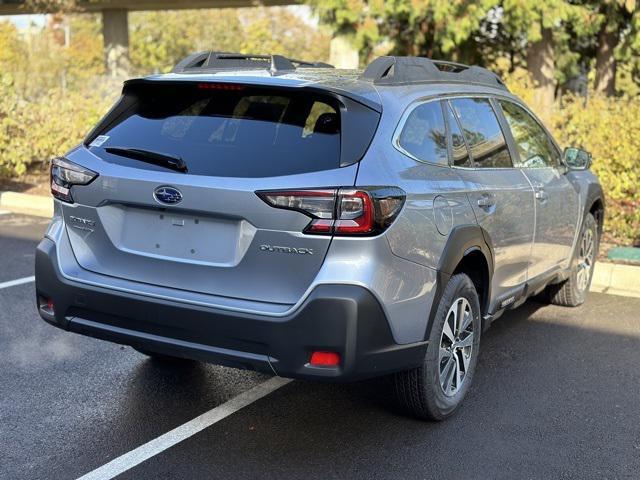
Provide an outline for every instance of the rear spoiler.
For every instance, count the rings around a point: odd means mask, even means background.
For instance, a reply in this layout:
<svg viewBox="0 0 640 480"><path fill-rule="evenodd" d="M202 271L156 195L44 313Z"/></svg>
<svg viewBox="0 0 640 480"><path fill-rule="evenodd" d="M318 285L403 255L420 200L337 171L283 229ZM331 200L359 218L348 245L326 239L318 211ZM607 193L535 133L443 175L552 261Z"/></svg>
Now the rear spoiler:
<svg viewBox="0 0 640 480"><path fill-rule="evenodd" d="M120 98L84 139L83 143L86 147L99 135L109 128L134 107L138 100L137 91L144 87L166 85L192 85L196 83L232 83L245 85L249 88L276 90L303 91L331 96L338 101L340 107L341 127L341 139L340 166L345 167L359 162L365 154L375 134L381 115L381 106L367 99L367 103L371 103L378 108L374 108L352 97L330 88L324 86L288 85L277 84L273 85L257 84L245 82L213 81L204 82L200 79L161 80L144 78L125 81Z"/></svg>

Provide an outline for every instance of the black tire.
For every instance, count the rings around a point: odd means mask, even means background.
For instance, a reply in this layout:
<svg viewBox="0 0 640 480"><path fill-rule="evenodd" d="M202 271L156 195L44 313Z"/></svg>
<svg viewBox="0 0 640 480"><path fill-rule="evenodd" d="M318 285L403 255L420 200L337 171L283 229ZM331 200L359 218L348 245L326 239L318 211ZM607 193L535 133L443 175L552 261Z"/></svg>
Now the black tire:
<svg viewBox="0 0 640 480"><path fill-rule="evenodd" d="M396 402L403 411L420 419L440 421L452 415L461 404L471 385L478 357L481 331L481 315L479 298L473 283L467 275L462 273L452 276L445 288L439 303L429 337L429 342L423 364L419 367L408 371L398 373L393 375ZM450 309L455 304L464 305L464 301L459 303L460 298L465 298L470 309L470 324L473 334L469 360L463 379L454 393L445 393L445 387L441 383L440 369L444 365L449 366L449 360L463 362L462 357L456 357L456 353L449 353L447 359L441 357L440 349L441 341L446 342L443 332L446 322L451 322ZM443 382L448 387L445 376Z"/></svg>
<svg viewBox="0 0 640 480"><path fill-rule="evenodd" d="M599 238L597 222L591 213L587 213L584 219L580 234L572 260L570 277L561 283L548 286L545 292L548 302L558 306L576 307L583 304L588 293L592 278L599 246ZM586 284L584 279L579 279L579 272L583 267L581 266L584 261L583 248L583 239L590 234L593 242L593 254L586 278Z"/></svg>
<svg viewBox="0 0 640 480"><path fill-rule="evenodd" d="M149 357L154 360L164 363L171 363L182 364L193 363L194 361L179 357L172 356L163 354L140 348L132 347L136 351Z"/></svg>

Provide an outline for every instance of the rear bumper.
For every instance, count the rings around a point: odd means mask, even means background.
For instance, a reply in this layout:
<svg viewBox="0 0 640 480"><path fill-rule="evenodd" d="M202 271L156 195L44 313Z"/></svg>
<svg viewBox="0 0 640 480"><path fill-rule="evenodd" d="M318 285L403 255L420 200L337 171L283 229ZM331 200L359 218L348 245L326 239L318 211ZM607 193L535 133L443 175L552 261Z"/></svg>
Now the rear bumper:
<svg viewBox="0 0 640 480"><path fill-rule="evenodd" d="M59 272L55 242L45 238L36 249L36 289L40 305L42 299L53 300L55 315L39 307L39 313L44 320L59 328L105 340L171 355L294 378L337 381L351 381L385 374L418 366L424 357L427 343L400 345L395 343L383 310L373 295L365 288L353 285L322 285L316 288L296 311L285 317L278 317L235 312L170 301L93 286L68 280ZM339 367L314 367L308 364L311 352L317 350L339 352L342 360Z"/></svg>

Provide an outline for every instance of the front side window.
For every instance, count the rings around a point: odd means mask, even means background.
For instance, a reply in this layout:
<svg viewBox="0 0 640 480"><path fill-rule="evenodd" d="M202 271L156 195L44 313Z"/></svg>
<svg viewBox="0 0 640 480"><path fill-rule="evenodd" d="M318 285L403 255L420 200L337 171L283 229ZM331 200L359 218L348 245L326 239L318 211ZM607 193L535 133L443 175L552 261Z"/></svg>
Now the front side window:
<svg viewBox="0 0 640 480"><path fill-rule="evenodd" d="M416 159L427 162L443 165L448 165L447 150L447 141L446 130L440 102L434 101L419 105L411 111L405 123L398 139L398 145Z"/></svg>
<svg viewBox="0 0 640 480"><path fill-rule="evenodd" d="M511 102L507 101L499 101L505 117L510 128L517 148L519 159L518 167L531 168L535 168L554 167L558 165L560 160L559 153L545 131L539 124L526 110Z"/></svg>
<svg viewBox="0 0 640 480"><path fill-rule="evenodd" d="M512 167L512 162L505 139L490 101L485 98L459 98L451 100L451 104L460 122L467 145L469 149L475 166L485 168L505 168Z"/></svg>

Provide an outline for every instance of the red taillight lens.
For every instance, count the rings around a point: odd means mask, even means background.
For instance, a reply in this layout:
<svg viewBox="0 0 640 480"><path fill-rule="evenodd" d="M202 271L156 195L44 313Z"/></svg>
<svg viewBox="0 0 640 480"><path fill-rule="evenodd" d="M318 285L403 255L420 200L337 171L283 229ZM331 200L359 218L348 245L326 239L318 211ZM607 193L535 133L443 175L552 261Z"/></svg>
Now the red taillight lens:
<svg viewBox="0 0 640 480"><path fill-rule="evenodd" d="M75 185L86 185L92 182L98 175L97 173L78 165L63 158L55 158L51 161L50 170L50 180L51 192L54 197L68 203L73 203L73 199L71 193L71 187Z"/></svg>
<svg viewBox="0 0 640 480"><path fill-rule="evenodd" d="M405 194L401 189L393 187L372 187L364 189L343 188L337 189L308 189L278 191L256 192L259 197L272 207L298 211L312 218L303 232L307 234L324 235L376 235L385 230L397 216L404 204Z"/></svg>
<svg viewBox="0 0 640 480"><path fill-rule="evenodd" d="M338 206L338 212L333 231L337 234L366 234L372 232L375 227L373 202L369 194L364 191L341 191Z"/></svg>
<svg viewBox="0 0 640 480"><path fill-rule="evenodd" d="M333 230L334 220L315 219L305 228L304 233L315 234L331 234Z"/></svg>
<svg viewBox="0 0 640 480"><path fill-rule="evenodd" d="M317 366L332 367L339 366L340 362L340 356L338 353L334 352L317 351L312 353L309 363L313 366Z"/></svg>

